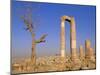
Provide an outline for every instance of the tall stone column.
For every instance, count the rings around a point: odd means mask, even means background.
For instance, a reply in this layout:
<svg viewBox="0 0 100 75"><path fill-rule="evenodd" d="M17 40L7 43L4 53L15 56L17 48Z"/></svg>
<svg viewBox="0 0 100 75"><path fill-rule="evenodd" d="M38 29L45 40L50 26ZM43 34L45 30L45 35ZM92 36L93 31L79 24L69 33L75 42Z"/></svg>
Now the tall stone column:
<svg viewBox="0 0 100 75"><path fill-rule="evenodd" d="M71 55L72 60L77 60L78 58L76 48L76 34L75 21L73 17L71 17L70 25L71 23L70 27L71 25L70 30L70 43Z"/></svg>
<svg viewBox="0 0 100 75"><path fill-rule="evenodd" d="M82 44L79 48L80 58L84 58L84 52Z"/></svg>
<svg viewBox="0 0 100 75"><path fill-rule="evenodd" d="M60 34L61 40L60 38L61 44L60 46L61 50L61 57L65 57L65 47L66 49L65 44L65 18L64 20L62 16L61 21L61 36Z"/></svg>

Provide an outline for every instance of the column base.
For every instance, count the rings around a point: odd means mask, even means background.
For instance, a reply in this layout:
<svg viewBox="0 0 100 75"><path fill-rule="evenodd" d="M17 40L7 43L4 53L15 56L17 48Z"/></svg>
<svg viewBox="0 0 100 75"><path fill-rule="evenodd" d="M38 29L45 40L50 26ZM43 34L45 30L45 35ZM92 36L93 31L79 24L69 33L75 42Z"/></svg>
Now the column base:
<svg viewBox="0 0 100 75"><path fill-rule="evenodd" d="M61 57L65 57L65 50L61 50Z"/></svg>
<svg viewBox="0 0 100 75"><path fill-rule="evenodd" d="M72 70L77 70L81 68L81 63L80 59L76 56L77 57L72 57L71 59L73 67Z"/></svg>

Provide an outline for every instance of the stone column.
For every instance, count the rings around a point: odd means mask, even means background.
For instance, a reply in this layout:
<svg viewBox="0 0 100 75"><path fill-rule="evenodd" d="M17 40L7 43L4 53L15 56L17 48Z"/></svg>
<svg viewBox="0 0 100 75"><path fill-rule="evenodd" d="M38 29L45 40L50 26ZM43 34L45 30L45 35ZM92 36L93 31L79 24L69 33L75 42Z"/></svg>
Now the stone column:
<svg viewBox="0 0 100 75"><path fill-rule="evenodd" d="M70 25L71 23L70 27L71 25L70 30L70 43L71 55L72 60L75 60L79 57L77 57L76 44L76 34L75 21L73 17L71 17Z"/></svg>
<svg viewBox="0 0 100 75"><path fill-rule="evenodd" d="M61 57L65 57L65 18L64 20L62 16L61 21L61 33L60 38L61 36L60 42L61 40L61 46L60 44L61 48L60 46L61 50Z"/></svg>
<svg viewBox="0 0 100 75"><path fill-rule="evenodd" d="M90 40L86 40L85 43L85 57L87 58L89 55L89 51L91 43Z"/></svg>
<svg viewBox="0 0 100 75"><path fill-rule="evenodd" d="M86 54L86 58L89 60L95 61L95 57L93 49L91 48L91 44L90 40L86 40L85 42Z"/></svg>
<svg viewBox="0 0 100 75"><path fill-rule="evenodd" d="M80 58L84 58L84 53L82 44L79 48Z"/></svg>
<svg viewBox="0 0 100 75"><path fill-rule="evenodd" d="M94 55L93 48L90 48L89 51L89 55L88 53L89 59L94 60L95 59Z"/></svg>

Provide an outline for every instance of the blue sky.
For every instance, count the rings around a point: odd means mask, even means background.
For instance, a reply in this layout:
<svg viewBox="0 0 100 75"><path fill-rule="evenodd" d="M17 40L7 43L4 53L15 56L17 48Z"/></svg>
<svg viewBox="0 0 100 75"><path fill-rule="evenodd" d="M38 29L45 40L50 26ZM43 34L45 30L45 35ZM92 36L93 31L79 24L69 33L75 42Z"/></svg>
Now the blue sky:
<svg viewBox="0 0 100 75"><path fill-rule="evenodd" d="M31 6L33 10L32 15L33 22L35 26L36 39L40 38L42 34L48 34L48 36L46 38L46 42L44 43L38 44L36 47L36 52L37 56L41 56L52 55L59 54L60 52L60 27L61 19L60 21L61 16L66 15L70 16L74 16L76 24L76 30L77 48L77 52L79 48L79 45L83 45L84 48L85 44L85 40L88 39L91 41L91 47L94 48L95 46L95 32L96 24L95 19L96 10L95 6L84 6L80 5L62 4L41 3L35 2L31 2L16 1L12 1L12 8L11 12L12 24L12 56L15 57L23 57L30 56L31 52L31 38L32 40L30 33L27 31L25 31L25 26L24 22L20 19L20 16L27 13L26 10L25 12L26 7ZM70 26L68 22L66 22L66 53L69 54L70 52Z"/></svg>

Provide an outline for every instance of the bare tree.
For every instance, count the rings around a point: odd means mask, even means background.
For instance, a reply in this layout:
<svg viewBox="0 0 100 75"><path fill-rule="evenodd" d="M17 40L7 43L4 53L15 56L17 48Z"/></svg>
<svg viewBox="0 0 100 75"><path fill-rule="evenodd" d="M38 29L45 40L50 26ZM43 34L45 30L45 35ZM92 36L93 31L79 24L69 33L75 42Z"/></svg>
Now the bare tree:
<svg viewBox="0 0 100 75"><path fill-rule="evenodd" d="M46 38L47 34L42 35L39 40L36 40L35 37L35 33L34 29L35 29L33 24L32 21L32 9L28 8L28 10L30 10L28 14L23 16L21 16L21 18L24 22L26 26L26 30L27 30L31 33L32 41L32 47L31 60L32 64L35 65L36 63L36 54L35 49L36 51L36 45L40 43L45 42L45 36Z"/></svg>

